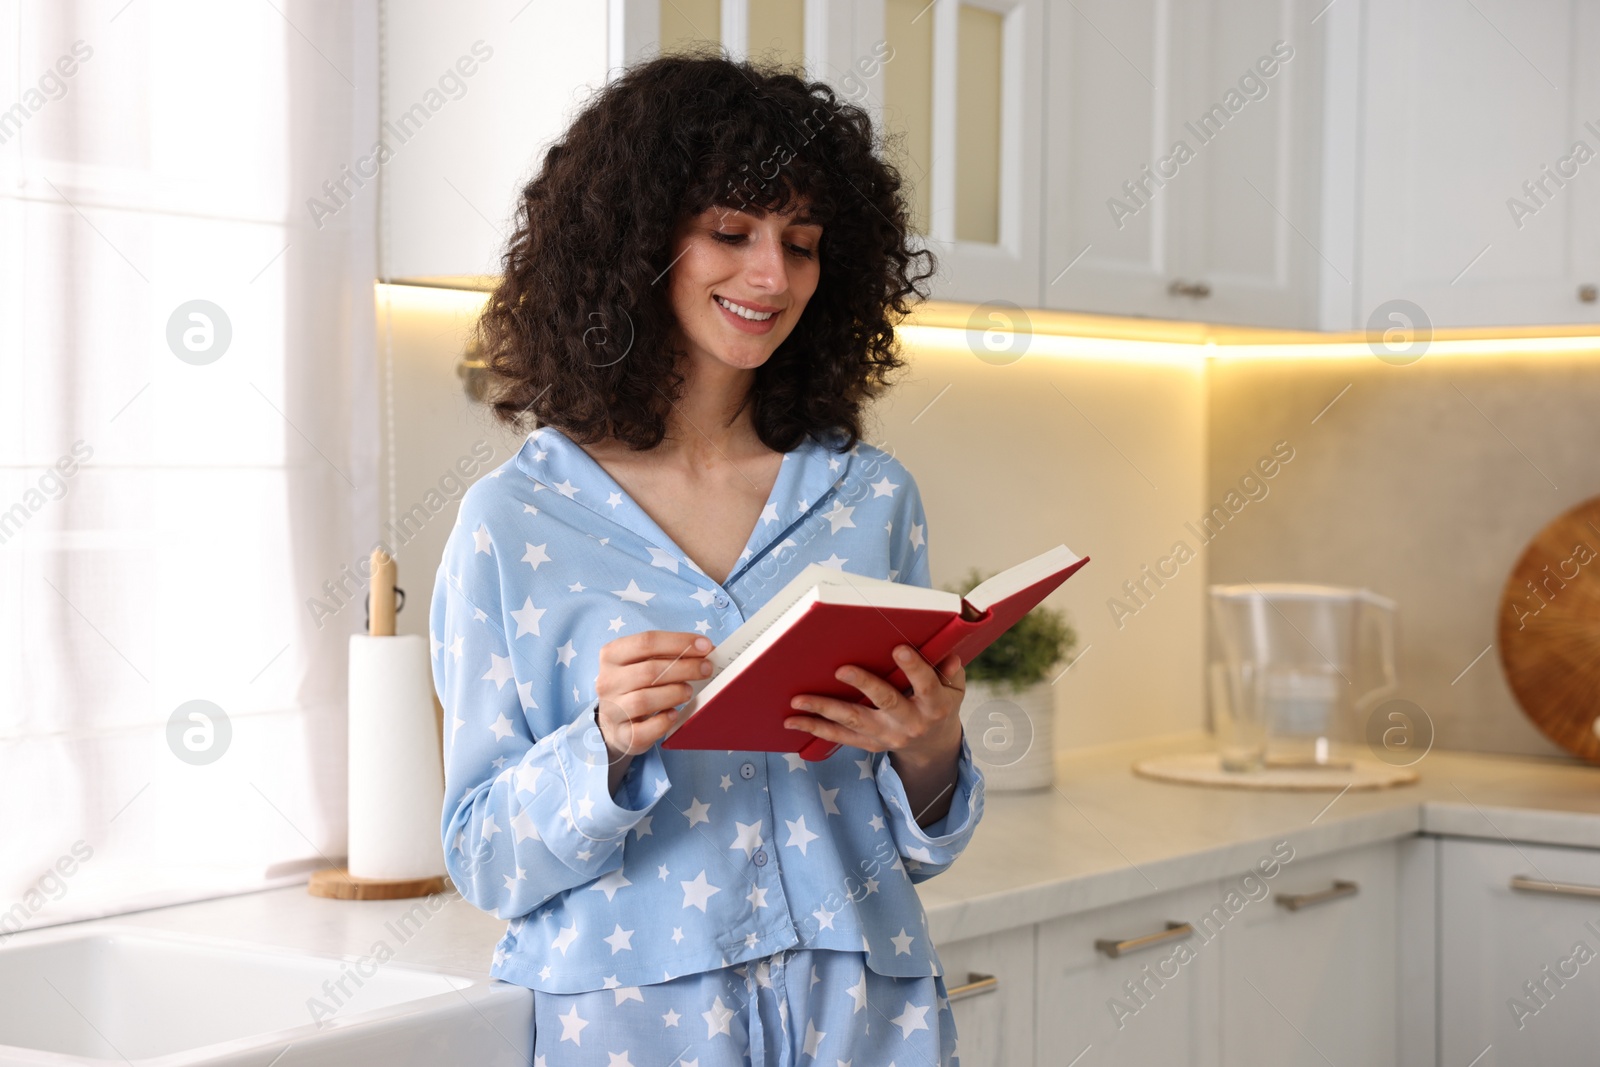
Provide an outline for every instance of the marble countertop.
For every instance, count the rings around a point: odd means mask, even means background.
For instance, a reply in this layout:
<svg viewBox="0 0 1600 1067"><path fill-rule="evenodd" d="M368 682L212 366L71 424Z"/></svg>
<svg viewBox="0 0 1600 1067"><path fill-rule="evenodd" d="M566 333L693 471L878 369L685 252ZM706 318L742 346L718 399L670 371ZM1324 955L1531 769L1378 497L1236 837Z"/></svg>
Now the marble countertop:
<svg viewBox="0 0 1600 1067"><path fill-rule="evenodd" d="M948 871L918 886L935 942L947 943L1248 871L1278 841L1289 840L1297 857L1312 857L1420 832L1600 848L1600 768L1567 761L1433 750L1415 765L1418 783L1373 791L1289 793L1203 787L1144 779L1130 772L1135 759L1209 749L1205 737L1193 735L1086 749L1058 755L1056 787L1023 793L988 793L983 823L961 858Z"/></svg>
<svg viewBox="0 0 1600 1067"><path fill-rule="evenodd" d="M984 820L965 853L948 871L919 885L935 942L949 943L1246 871L1278 841L1290 840L1298 856L1310 857L1421 832L1600 848L1600 769L1563 761L1435 751L1416 764L1420 783L1372 792L1274 793L1168 784L1134 776L1129 768L1136 758L1205 749L1205 738L1185 736L1080 750L1058 756L1057 787L1024 793L988 793ZM333 955L364 956L383 938L399 961L482 977L505 923L453 895L408 940L396 946L388 923L418 906L416 901L350 902L314 898L301 885L117 916L91 923L215 936Z"/></svg>

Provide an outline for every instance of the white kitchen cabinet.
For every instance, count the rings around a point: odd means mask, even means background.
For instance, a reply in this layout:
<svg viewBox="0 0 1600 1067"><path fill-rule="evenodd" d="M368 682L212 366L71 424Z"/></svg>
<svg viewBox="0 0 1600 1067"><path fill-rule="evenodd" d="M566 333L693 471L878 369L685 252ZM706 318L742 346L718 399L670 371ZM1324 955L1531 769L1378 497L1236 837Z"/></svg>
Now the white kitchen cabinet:
<svg viewBox="0 0 1600 1067"><path fill-rule="evenodd" d="M1392 841L1285 864L1271 882L1255 882L1244 887L1270 886L1271 896L1242 909L1222 937L1221 1016L1221 1058L1224 1063L1259 1063L1285 1067L1337 1064L1383 1065L1396 1062L1398 1026L1397 977L1397 847ZM1223 884L1239 888L1237 878Z"/></svg>
<svg viewBox="0 0 1600 1067"><path fill-rule="evenodd" d="M828 81L845 99L868 106L881 68L882 3L858 5L851 0L807 0L798 11L768 5L755 12L747 0L681 5L655 0L612 0L608 3L561 4L538 0L524 6L470 0L444 5L413 0L384 4L382 134L391 154L385 163L354 166L368 178L379 174L386 202L380 229L380 272L385 279L460 285L497 272L521 188L539 170L545 149L560 136L588 96L627 66L660 52L664 9L678 30L697 28L734 54L784 59L801 55L811 76Z"/></svg>
<svg viewBox="0 0 1600 1067"><path fill-rule="evenodd" d="M521 186L536 173L546 147L560 135L588 92L605 84L608 56L606 5L533 3L525 8L478 0L441 5L418 0L384 3L382 27L383 70L380 139L392 152L383 164L355 162L356 171L375 170L385 201L380 220L380 276L385 280L420 280L497 274ZM377 195L377 189L357 189L354 195Z"/></svg>
<svg viewBox="0 0 1600 1067"><path fill-rule="evenodd" d="M1042 92L1045 63L1044 0L967 0L925 7L932 22L930 95L931 151L925 174L929 204L926 245L938 259L939 271L930 285L934 299L980 302L998 299L1025 306L1040 306L1040 217ZM889 97L886 119L892 129L896 102ZM893 32L885 37L897 49Z"/></svg>
<svg viewBox="0 0 1600 1067"><path fill-rule="evenodd" d="M1497 0L1407 0L1366 5L1360 324L1387 300L1409 300L1436 326L1598 322L1600 311L1593 287L1600 283L1600 150L1600 6L1595 0L1559 0L1529 5ZM1577 141L1587 144L1588 163L1571 158Z"/></svg>
<svg viewBox="0 0 1600 1067"><path fill-rule="evenodd" d="M938 946L938 953L945 972L944 979L956 1024L959 1057L963 1067L1033 1067L1035 1062L1034 1039L1034 972L1035 928L1027 926Z"/></svg>
<svg viewBox="0 0 1600 1067"><path fill-rule="evenodd" d="M1043 282L1045 307L1302 328L1347 327L1353 290L1350 236L1354 221L1353 118L1342 102L1353 95L1357 5L1325 11L1317 21L1293 0L1209 0L1182 4L1161 0L1050 0L1046 83Z"/></svg>
<svg viewBox="0 0 1600 1067"><path fill-rule="evenodd" d="M1439 853L1439 1063L1466 1065L1481 1055L1480 1066L1593 1063L1600 1044L1600 896L1600 851L1494 841L1443 839Z"/></svg>
<svg viewBox="0 0 1600 1067"><path fill-rule="evenodd" d="M1226 929L1219 933L1202 920L1222 898L1219 885L1209 882L1038 924L1036 997L1038 1062L1056 1065L1213 1065L1217 1063L1218 978Z"/></svg>

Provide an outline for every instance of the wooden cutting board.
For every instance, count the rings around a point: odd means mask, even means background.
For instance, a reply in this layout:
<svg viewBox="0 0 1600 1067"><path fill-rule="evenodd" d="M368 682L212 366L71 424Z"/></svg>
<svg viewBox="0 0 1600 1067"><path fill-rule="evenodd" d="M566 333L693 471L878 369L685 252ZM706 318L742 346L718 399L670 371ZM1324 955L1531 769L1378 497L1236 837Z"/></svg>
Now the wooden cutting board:
<svg viewBox="0 0 1600 1067"><path fill-rule="evenodd" d="M1500 600L1497 646L1508 683L1524 713L1553 742L1577 756L1600 764L1600 737L1594 730L1600 715L1600 500L1599 496L1581 504L1552 521L1531 540L1508 577Z"/></svg>

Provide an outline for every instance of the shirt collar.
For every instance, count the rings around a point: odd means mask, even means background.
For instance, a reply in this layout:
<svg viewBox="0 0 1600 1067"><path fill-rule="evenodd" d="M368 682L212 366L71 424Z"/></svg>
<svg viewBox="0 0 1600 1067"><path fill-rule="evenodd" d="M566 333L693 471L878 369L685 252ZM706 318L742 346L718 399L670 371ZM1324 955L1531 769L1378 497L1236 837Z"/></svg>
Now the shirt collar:
<svg viewBox="0 0 1600 1067"><path fill-rule="evenodd" d="M549 490L634 533L700 573L700 568L587 452L556 427L548 426L533 430L514 458L518 468L536 483L536 491ZM808 435L797 447L783 456L778 476L742 554L723 585L730 585L771 546L776 544L838 484L848 475L858 450L835 451L844 441L842 430L826 435Z"/></svg>

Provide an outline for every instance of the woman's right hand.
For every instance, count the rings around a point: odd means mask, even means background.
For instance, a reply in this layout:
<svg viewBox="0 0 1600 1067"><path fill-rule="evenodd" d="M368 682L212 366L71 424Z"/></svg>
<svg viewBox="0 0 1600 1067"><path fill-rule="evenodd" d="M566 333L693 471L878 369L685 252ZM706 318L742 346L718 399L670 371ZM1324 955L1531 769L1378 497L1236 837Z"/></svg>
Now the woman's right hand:
<svg viewBox="0 0 1600 1067"><path fill-rule="evenodd" d="M620 637L600 649L596 688L599 704L596 717L612 763L625 762L655 745L678 718L672 708L689 700L694 691L688 682L709 677L712 665L705 657L713 646L708 638L693 632L651 630Z"/></svg>

